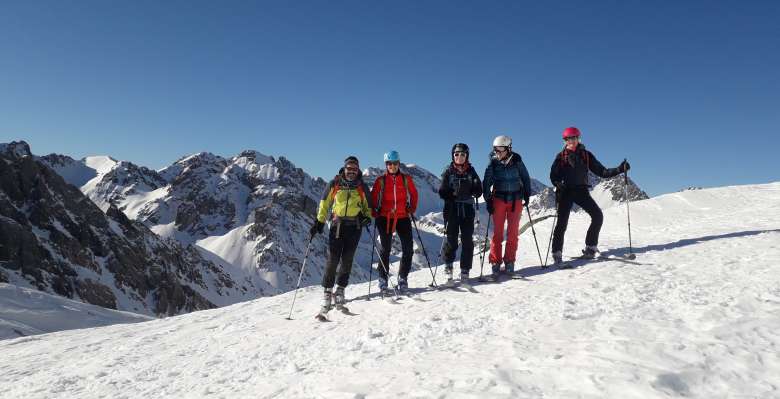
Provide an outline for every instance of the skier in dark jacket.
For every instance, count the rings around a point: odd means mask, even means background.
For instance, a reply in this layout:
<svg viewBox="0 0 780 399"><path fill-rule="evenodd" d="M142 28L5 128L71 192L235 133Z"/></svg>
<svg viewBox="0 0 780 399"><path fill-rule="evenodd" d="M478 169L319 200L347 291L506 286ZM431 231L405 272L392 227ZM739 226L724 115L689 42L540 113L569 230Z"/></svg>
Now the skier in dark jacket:
<svg viewBox="0 0 780 399"><path fill-rule="evenodd" d="M616 168L606 169L590 151L586 150L584 145L580 143L581 135L579 129L570 126L563 131L563 138L566 146L556 157L551 167L550 178L555 187L557 208L557 223L555 227L552 247L554 263L559 266L562 262L562 249L570 212L573 204L579 205L591 218L591 223L586 236L586 246L583 251L583 257L593 259L598 251L598 239L603 220L602 212L589 193L590 185L588 175L589 171L602 178L610 178L630 169L630 165L625 160Z"/></svg>
<svg viewBox="0 0 780 399"><path fill-rule="evenodd" d="M317 318L324 318L334 301L338 310L346 310L344 306L345 300L344 292L349 280L353 260L361 234L361 229L371 223L371 202L368 189L362 178L357 157L349 156L337 175L328 184L319 203L317 216L314 224L310 230L310 237L322 232L326 221L330 217L331 223L329 231L329 254L322 282L324 289L324 297L321 311ZM332 292L334 283L339 283L336 292Z"/></svg>
<svg viewBox="0 0 780 399"><path fill-rule="evenodd" d="M489 258L492 268L492 279L497 279L503 260L505 273L512 275L514 271L519 231L519 222L524 202L528 203L531 193L530 177L520 155L512 151L512 141L510 137L501 135L494 139L490 162L486 169L483 181L483 194L488 212L493 216L494 229L490 245L490 253ZM504 237L504 222L507 222L507 242L502 258L502 245Z"/></svg>
<svg viewBox="0 0 780 399"><path fill-rule="evenodd" d="M442 252L446 264L445 271L448 284L452 282L453 264L458 244L459 232L462 244L460 259L461 282L467 281L472 264L474 246L473 239L475 215L475 200L482 195L482 183L477 173L469 162L469 147L462 143L457 143L452 148L452 161L443 172L441 178L441 184L438 191L439 195L444 201L444 217L446 229L446 242Z"/></svg>

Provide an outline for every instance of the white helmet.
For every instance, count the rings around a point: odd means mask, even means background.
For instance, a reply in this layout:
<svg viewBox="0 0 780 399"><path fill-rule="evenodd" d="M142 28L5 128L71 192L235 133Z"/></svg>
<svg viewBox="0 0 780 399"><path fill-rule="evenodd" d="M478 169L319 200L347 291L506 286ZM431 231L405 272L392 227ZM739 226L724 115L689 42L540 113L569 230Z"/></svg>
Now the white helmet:
<svg viewBox="0 0 780 399"><path fill-rule="evenodd" d="M493 147L511 147L512 145L512 140L509 136L503 135L501 135L496 137L493 141Z"/></svg>

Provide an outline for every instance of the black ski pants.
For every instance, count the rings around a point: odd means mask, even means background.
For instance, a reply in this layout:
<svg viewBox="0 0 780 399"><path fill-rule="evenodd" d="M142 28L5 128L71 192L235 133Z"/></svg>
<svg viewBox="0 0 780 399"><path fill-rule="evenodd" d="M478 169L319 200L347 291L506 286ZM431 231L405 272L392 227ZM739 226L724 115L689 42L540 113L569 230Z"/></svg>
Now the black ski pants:
<svg viewBox="0 0 780 399"><path fill-rule="evenodd" d="M412 258L413 254L413 246L412 225L409 217L397 219L396 228L396 232L401 240L402 254L399 269L399 275L401 279L406 279L411 269ZM381 245L379 270L378 271L380 278L387 280L387 273L385 268L389 268L389 258L391 250L393 237L392 226L393 220L390 218L390 230L388 230L388 218L379 216L375 219L377 231L378 231Z"/></svg>
<svg viewBox="0 0 780 399"><path fill-rule="evenodd" d="M340 230L337 223L333 223L329 230L329 254L322 282L322 286L326 288L332 288L336 279L340 287L346 287L348 284L354 257L361 235L360 225L356 223L348 223L342 222ZM337 267L340 265L337 274Z"/></svg>
<svg viewBox="0 0 780 399"><path fill-rule="evenodd" d="M443 250L443 256L446 263L451 263L455 260L456 251L458 247L458 236L460 233L461 244L460 265L461 273L468 273L472 266L474 246L473 239L475 215L475 211L473 203L464 203L452 202L448 208L446 224L446 241Z"/></svg>
<svg viewBox="0 0 780 399"><path fill-rule="evenodd" d="M564 240L564 235L567 228L569 217L573 204L580 206L591 218L591 223L587 231L586 238L586 246L597 246L601 227L603 222L603 213L591 196L587 187L577 187L563 190L558 201L557 223L555 227L552 248L552 252L562 251Z"/></svg>

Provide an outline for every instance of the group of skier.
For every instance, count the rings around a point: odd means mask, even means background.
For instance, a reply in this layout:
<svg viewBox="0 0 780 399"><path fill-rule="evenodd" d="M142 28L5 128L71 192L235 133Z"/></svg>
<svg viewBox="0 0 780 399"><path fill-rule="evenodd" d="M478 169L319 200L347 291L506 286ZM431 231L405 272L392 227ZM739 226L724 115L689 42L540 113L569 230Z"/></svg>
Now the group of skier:
<svg viewBox="0 0 780 399"><path fill-rule="evenodd" d="M401 292L408 290L408 275L411 269L413 247L412 224L418 201L418 193L412 177L400 171L400 156L396 150L384 153L385 173L376 179L370 191L363 181L358 159L353 156L347 157L338 173L328 184L319 203L316 220L310 230L311 237L322 232L330 213L329 254L323 278L324 295L320 318L333 307L345 311L344 291L348 283L354 256L363 228L370 226L373 217L380 241L378 272L381 295L389 295L389 259L394 233L399 235L402 251L396 289ZM451 151L451 161L442 174L438 194L444 201L443 212L446 236L442 251L447 282L453 282L453 265L460 238L460 282L467 283L471 269L474 250L473 237L479 197L484 197L484 202L493 223L489 257L491 272L486 278L496 281L502 273L514 275L518 238L519 222L523 207L527 208L532 191L529 174L520 155L513 151L511 137L500 135L493 140L489 163L481 180L469 160L469 147L463 143L454 144ZM628 171L631 167L625 160L617 168L605 168L581 142L581 133L575 126L563 130L564 148L556 156L550 170L550 180L555 188L557 216L552 242L553 264L562 265L563 239L572 205L579 205L591 218L582 257L591 258L596 257L599 233L603 220L603 214L589 193L588 171L605 179ZM507 237L503 247L505 228Z"/></svg>

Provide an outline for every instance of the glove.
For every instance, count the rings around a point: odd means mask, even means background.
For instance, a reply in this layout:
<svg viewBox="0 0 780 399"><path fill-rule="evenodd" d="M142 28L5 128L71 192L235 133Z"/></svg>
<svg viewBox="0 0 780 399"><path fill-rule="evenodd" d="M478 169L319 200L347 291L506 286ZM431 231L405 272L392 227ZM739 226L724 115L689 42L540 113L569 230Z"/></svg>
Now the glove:
<svg viewBox="0 0 780 399"><path fill-rule="evenodd" d="M323 223L318 220L317 219L310 229L310 238L313 238L316 234L321 233L322 233L324 227L324 223Z"/></svg>
<svg viewBox="0 0 780 399"><path fill-rule="evenodd" d="M372 222L370 217L368 217L362 216L360 219L360 226L363 228L369 227L370 226Z"/></svg>
<svg viewBox="0 0 780 399"><path fill-rule="evenodd" d="M626 172L629 170L630 170L630 165L625 159L618 167L618 169L621 173Z"/></svg>
<svg viewBox="0 0 780 399"><path fill-rule="evenodd" d="M492 199L485 201L485 203L486 207L489 214L492 215L494 211L494 207Z"/></svg>

